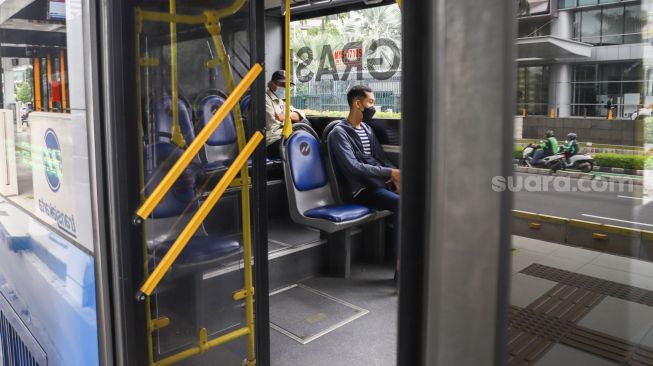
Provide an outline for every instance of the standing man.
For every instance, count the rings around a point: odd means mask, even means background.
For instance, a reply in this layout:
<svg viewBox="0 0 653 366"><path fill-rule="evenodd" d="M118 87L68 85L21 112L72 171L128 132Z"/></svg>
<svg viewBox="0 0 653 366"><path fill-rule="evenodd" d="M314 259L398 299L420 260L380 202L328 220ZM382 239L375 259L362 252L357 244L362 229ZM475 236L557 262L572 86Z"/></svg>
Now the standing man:
<svg viewBox="0 0 653 366"><path fill-rule="evenodd" d="M268 87L266 93L266 149L268 158L280 158L280 154L279 150L281 142L282 133L285 117L285 101L287 92L285 89L286 78L285 71L281 70L274 72L271 79L268 83ZM302 121L308 123L303 112L291 106L290 118L293 123Z"/></svg>

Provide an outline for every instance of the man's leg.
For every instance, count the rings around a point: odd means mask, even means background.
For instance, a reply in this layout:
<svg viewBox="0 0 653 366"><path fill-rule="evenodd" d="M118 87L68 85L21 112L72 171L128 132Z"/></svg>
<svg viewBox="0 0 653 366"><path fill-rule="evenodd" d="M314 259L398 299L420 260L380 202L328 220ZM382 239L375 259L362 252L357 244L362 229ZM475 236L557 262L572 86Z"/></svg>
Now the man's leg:
<svg viewBox="0 0 653 366"><path fill-rule="evenodd" d="M397 260L396 271L398 270L399 256L399 218L398 214L399 206L399 201L400 195L385 188L367 188L362 191L354 198L354 202L376 210L387 210L393 212L391 219L393 226L391 238L392 238L391 244L394 248ZM396 272L395 273L395 281L396 279Z"/></svg>
<svg viewBox="0 0 653 366"><path fill-rule="evenodd" d="M544 154L544 151L541 149L537 149L539 150L536 150L533 156L533 158L531 162L532 165L538 165Z"/></svg>
<svg viewBox="0 0 653 366"><path fill-rule="evenodd" d="M354 198L354 202L361 204L376 210L387 210L392 211L395 215L398 211L399 207L399 194L396 193L384 188L367 188L362 191Z"/></svg>

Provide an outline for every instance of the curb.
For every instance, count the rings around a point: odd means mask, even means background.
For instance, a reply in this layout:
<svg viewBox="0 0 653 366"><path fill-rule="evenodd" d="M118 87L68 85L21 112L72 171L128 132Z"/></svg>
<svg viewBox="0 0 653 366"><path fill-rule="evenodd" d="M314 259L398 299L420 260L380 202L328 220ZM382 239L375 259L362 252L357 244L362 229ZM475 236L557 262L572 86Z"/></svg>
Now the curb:
<svg viewBox="0 0 653 366"><path fill-rule="evenodd" d="M643 176L644 174L644 170L627 169L623 168L607 167L594 166L593 169L595 171L610 173L621 174L634 175Z"/></svg>
<svg viewBox="0 0 653 366"><path fill-rule="evenodd" d="M513 172L543 175L547 175L579 179L596 180L601 180L613 183L619 183L637 185L643 185L643 180L624 177L618 177L604 176L598 177L594 174L590 173L584 173L576 171L568 171L560 170L555 173L548 169L516 166Z"/></svg>

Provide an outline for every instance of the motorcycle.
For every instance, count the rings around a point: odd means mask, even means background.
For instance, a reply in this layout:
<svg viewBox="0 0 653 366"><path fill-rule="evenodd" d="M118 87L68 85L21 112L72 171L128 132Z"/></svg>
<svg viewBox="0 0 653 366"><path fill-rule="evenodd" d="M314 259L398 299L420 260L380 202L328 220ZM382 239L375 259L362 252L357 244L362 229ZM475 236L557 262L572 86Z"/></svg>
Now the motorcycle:
<svg viewBox="0 0 653 366"><path fill-rule="evenodd" d="M536 167L531 163L533 155L538 145L528 145L524 148L520 162L521 166L535 167L551 169L554 173L558 170L573 169L581 170L581 172L588 173L592 171L595 164L594 160L589 153L577 154L570 157L568 152L564 151L558 153L547 157L544 157Z"/></svg>
<svg viewBox="0 0 653 366"><path fill-rule="evenodd" d="M565 167L562 169L574 169L579 170L584 173L588 173L592 171L595 164L593 157L588 153L581 154L579 153L572 156L566 151L559 154L564 156L563 162L565 163Z"/></svg>
<svg viewBox="0 0 653 366"><path fill-rule="evenodd" d="M557 170L561 170L566 168L565 156L562 154L556 154L545 157L541 159L539 164L536 165L532 164L533 155L539 145L532 144L528 144L524 149L522 155L522 159L520 159L519 164L522 166L550 169L555 173Z"/></svg>

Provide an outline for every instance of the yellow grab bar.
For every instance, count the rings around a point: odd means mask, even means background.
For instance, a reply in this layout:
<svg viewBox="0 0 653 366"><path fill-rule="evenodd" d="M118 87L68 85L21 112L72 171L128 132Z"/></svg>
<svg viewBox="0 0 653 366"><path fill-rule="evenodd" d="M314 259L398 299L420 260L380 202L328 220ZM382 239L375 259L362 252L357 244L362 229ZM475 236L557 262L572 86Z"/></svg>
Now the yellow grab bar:
<svg viewBox="0 0 653 366"><path fill-rule="evenodd" d="M141 287L137 297L139 299L144 299L144 295L150 295L159 283L201 224L233 180L238 172L247 161L264 136L260 131L256 131L250 140L238 155L233 163L229 168L205 201L200 207L152 273ZM248 257L244 260L250 260Z"/></svg>
<svg viewBox="0 0 653 366"><path fill-rule="evenodd" d="M145 200L141 206L137 211L133 221L134 224L140 224L146 219L160 202L170 189L174 183L198 153L202 147L228 114L234 107L262 70L262 66L258 63L253 66L218 110L180 157L153 191Z"/></svg>

